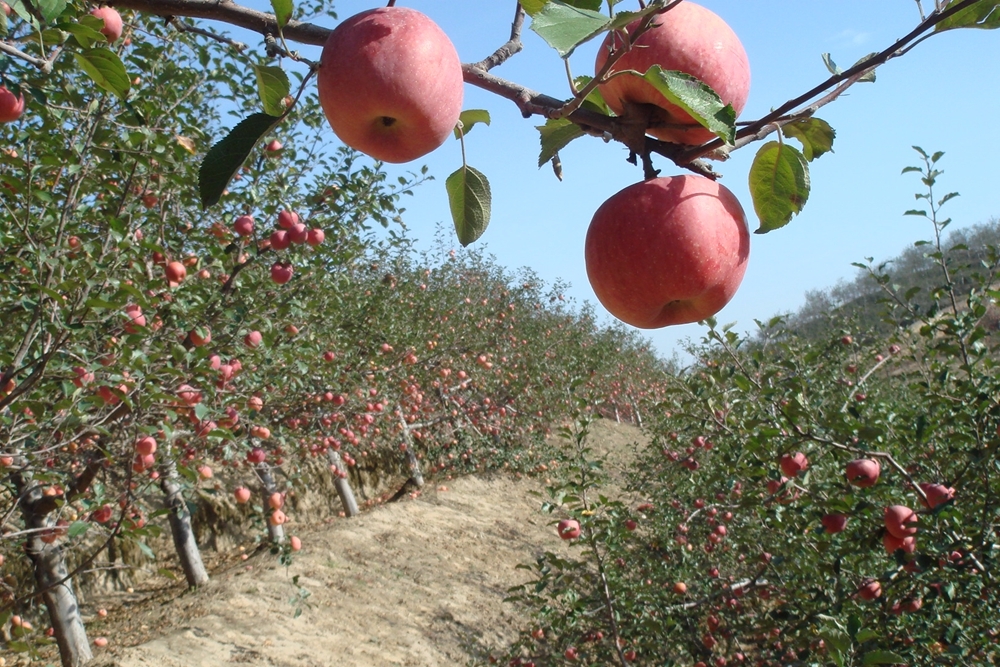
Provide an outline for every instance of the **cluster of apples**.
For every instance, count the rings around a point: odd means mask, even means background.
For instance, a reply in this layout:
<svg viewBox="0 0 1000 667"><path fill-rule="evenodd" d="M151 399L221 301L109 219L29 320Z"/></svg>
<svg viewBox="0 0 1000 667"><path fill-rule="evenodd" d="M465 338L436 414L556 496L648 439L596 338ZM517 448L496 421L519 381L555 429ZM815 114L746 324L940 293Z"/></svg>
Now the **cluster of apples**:
<svg viewBox="0 0 1000 667"><path fill-rule="evenodd" d="M121 15L111 7L104 6L91 9L92 15L104 22L100 31L106 38L109 43L113 43L121 37L124 27ZM5 86L0 86L0 123L6 123L15 121L20 118L26 108L26 104L23 94L16 95ZM2 9L7 16L11 16L11 7L5 3L0 3L3 5Z"/></svg>
<svg viewBox="0 0 1000 667"><path fill-rule="evenodd" d="M714 181L699 175L654 178L625 188L605 202L595 213L587 235L585 255L588 277L600 302L617 318L638 328L654 328L702 320L718 312L734 295L744 275L749 255L749 233L744 212L734 194ZM334 132L346 144L377 159L397 163L415 160L441 145L459 121L463 96L463 71L457 52L446 34L431 19L415 10L392 6L362 12L337 25L324 46L318 78L319 101ZM739 114L749 94L750 71L747 56L735 32L715 13L691 2L683 2L662 15L629 48L627 35L639 27L639 22L609 33L597 56L595 71L602 72L611 55L627 49L608 70L608 75L628 70L644 73L653 65L690 74L708 85ZM637 76L607 76L599 89L610 109L621 116L638 104L650 112L649 134L667 142L699 145L715 137L682 109L666 100L653 86Z"/></svg>

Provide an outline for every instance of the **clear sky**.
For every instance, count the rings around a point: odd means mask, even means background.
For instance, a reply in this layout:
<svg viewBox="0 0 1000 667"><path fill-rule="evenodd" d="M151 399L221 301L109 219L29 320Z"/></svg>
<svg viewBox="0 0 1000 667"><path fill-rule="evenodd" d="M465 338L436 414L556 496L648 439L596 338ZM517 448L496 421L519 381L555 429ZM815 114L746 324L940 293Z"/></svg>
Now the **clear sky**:
<svg viewBox="0 0 1000 667"><path fill-rule="evenodd" d="M900 175L903 166L919 163L911 145L945 153L940 193L959 191L945 211L962 227L1000 216L1000 131L1000 31L962 30L937 35L879 69L876 84L860 84L817 114L838 130L833 152L812 163L812 194L802 213L786 228L751 238L751 261L740 291L718 317L721 323L736 322L738 330L753 330L755 320L798 308L807 290L826 288L855 273L850 263L869 257L884 261L931 232L925 222L901 214L913 206L920 183L914 174ZM583 256L584 237L594 210L612 194L643 177L640 169L625 162L625 148L584 136L561 153L565 180L558 182L549 168L537 169L539 117L524 120L513 103L467 85L465 107L490 110L492 127L478 126L467 139L468 161L491 179L494 218L480 242L506 267L529 266L550 282L560 277L573 284L567 297L597 303L586 277ZM835 3L812 0L699 0L731 24L748 52L752 71L751 95L741 119L751 121L828 77L820 55L827 52L845 69L866 54L884 49L919 23L914 0L841 0ZM515 3L497 0L399 0L436 20L453 40L463 62L479 61L508 39ZM461 164L459 143L451 141L416 164L386 167L392 175L427 164L437 180L419 188L406 203L411 234L429 246L437 223L451 224L443 179ZM557 53L526 27L523 51L493 73L556 97L569 96L564 67ZM745 182L757 143L736 152L730 161L715 166L744 205L753 230L758 226ZM669 356L685 338L699 338L703 329L696 324L647 332L659 352ZM579 48L570 60L573 74L592 74L597 42ZM345 1L336 5L340 18L385 3ZM656 163L664 176L683 172L663 159ZM303 56L319 59L319 48L302 47ZM267 10L268 0L254 0L248 5ZM624 0L618 9L634 9L632 0Z"/></svg>

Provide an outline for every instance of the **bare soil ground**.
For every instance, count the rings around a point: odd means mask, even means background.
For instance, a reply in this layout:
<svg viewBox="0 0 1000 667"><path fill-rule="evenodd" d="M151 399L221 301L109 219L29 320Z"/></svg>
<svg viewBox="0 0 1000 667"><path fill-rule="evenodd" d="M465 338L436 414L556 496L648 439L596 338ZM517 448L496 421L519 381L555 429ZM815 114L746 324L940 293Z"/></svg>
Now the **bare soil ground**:
<svg viewBox="0 0 1000 667"><path fill-rule="evenodd" d="M487 478L469 477L445 483L448 490L429 485L420 498L378 507L355 518L296 530L305 545L287 570L266 549L241 560L239 553L220 554L208 586L187 592L177 583L106 598L87 609L89 635L109 637L109 647L98 650L94 664L103 667L195 667L234 664L281 667L343 666L354 667L465 665L500 649L531 621L526 611L503 601L509 587L524 582L529 574L515 566L533 561L542 551L563 548L552 527L553 518L539 512L543 480L495 476ZM642 432L632 427L597 421L590 440L596 450L607 453L612 469L625 465ZM107 607L107 619L96 618L96 606Z"/></svg>

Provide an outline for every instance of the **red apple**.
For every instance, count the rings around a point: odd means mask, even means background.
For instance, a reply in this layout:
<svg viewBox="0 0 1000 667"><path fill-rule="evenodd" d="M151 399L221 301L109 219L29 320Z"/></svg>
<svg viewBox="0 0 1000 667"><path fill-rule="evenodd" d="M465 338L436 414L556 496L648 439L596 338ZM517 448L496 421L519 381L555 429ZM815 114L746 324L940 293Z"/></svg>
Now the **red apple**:
<svg viewBox="0 0 1000 667"><path fill-rule="evenodd" d="M895 537L901 539L913 535L917 532L917 528L915 524L918 520L917 515L910 508L899 505L886 507L884 513L884 523L888 532Z"/></svg>
<svg viewBox="0 0 1000 667"><path fill-rule="evenodd" d="M557 530L560 537L564 540L571 540L579 537L581 532L579 522L572 519L563 519L558 523Z"/></svg>
<svg viewBox="0 0 1000 667"><path fill-rule="evenodd" d="M615 317L635 327L652 328L699 321L717 313L734 295L744 275L749 255L749 233L744 212L735 196L722 185L701 176L687 175L654 179L629 186L611 197L596 212L588 230L585 245L586 268L589 280L599 300Z"/></svg>
<svg viewBox="0 0 1000 667"><path fill-rule="evenodd" d="M318 228L315 228L308 231L306 242L307 243L312 246L317 246L323 243L325 238L325 234L323 230Z"/></svg>
<svg viewBox="0 0 1000 667"><path fill-rule="evenodd" d="M26 103L23 95L16 96L4 86L0 86L0 122L11 122L17 120L24 112Z"/></svg>
<svg viewBox="0 0 1000 667"><path fill-rule="evenodd" d="M686 583L682 582L678 582L674 584L673 589L674 593L679 594L684 594L687 592L687 588Z"/></svg>
<svg viewBox="0 0 1000 667"><path fill-rule="evenodd" d="M245 215L237 218L234 224L234 230L239 236L247 237L252 235L254 228L254 221L253 216Z"/></svg>
<svg viewBox="0 0 1000 667"><path fill-rule="evenodd" d="M886 550L890 555L894 554L897 550L902 549L905 553L910 554L914 552L916 547L915 537L911 536L907 536L902 538L897 538L887 531L883 536L883 544Z"/></svg>
<svg viewBox="0 0 1000 667"><path fill-rule="evenodd" d="M269 506L274 510L279 510L283 507L284 501L284 495L278 492L270 494L268 501Z"/></svg>
<svg viewBox="0 0 1000 667"><path fill-rule="evenodd" d="M239 504L243 504L248 503L251 497L251 491L245 487L240 487L234 490L234 495L236 500Z"/></svg>
<svg viewBox="0 0 1000 667"><path fill-rule="evenodd" d="M115 9L106 6L92 9L91 14L96 17L103 20L104 26L99 30L107 38L108 42L115 42L120 38L123 31L123 22L121 16Z"/></svg>
<svg viewBox="0 0 1000 667"><path fill-rule="evenodd" d="M848 481L852 484L861 488L867 488L873 486L877 481L880 474L880 466L877 460L869 459L857 459L848 463L846 467L846 473Z"/></svg>
<svg viewBox="0 0 1000 667"><path fill-rule="evenodd" d="M267 143L265 147L265 151L271 154L279 153L283 149L283 145L276 138Z"/></svg>
<svg viewBox="0 0 1000 667"><path fill-rule="evenodd" d="M835 534L843 531L846 527L848 517L841 514L828 514L821 517L821 522L827 532L831 534Z"/></svg>
<svg viewBox="0 0 1000 667"><path fill-rule="evenodd" d="M266 452L262 448L254 447L248 453L246 458L249 463L254 464L263 463L266 459Z"/></svg>
<svg viewBox="0 0 1000 667"><path fill-rule="evenodd" d="M677 70L695 77L714 89L725 104L731 104L737 115L742 111L749 93L750 71L747 55L737 35L717 14L689 0L656 17L652 28L641 35L635 44L611 67L611 72L630 70L644 73L655 64L666 70ZM638 76L619 75L606 80L598 88L610 108L618 115L625 114L627 104L649 104L656 108L649 134L672 143L701 144L714 139L715 135L695 122L688 113L668 101L650 84ZM608 34L597 55L595 71L600 73L612 52L623 47L627 38L619 30ZM638 20L626 28L633 32L638 26Z"/></svg>
<svg viewBox="0 0 1000 667"><path fill-rule="evenodd" d="M289 543L292 551L300 551L302 547L302 543L300 538L296 536L290 536Z"/></svg>
<svg viewBox="0 0 1000 667"><path fill-rule="evenodd" d="M188 336L193 346L200 347L205 345L211 342L211 330L207 327L197 327L190 331Z"/></svg>
<svg viewBox="0 0 1000 667"><path fill-rule="evenodd" d="M200 477L204 479L209 479L213 477L214 473L211 467L207 465L202 465L197 468L197 471Z"/></svg>
<svg viewBox="0 0 1000 667"><path fill-rule="evenodd" d="M858 589L858 594L862 599L870 601L878 598L881 594L881 586L879 581L872 579L866 579Z"/></svg>
<svg viewBox="0 0 1000 667"><path fill-rule="evenodd" d="M808 468L808 460L804 454L800 452L792 454L784 454L781 458L779 464L783 474L789 477L794 477L800 472Z"/></svg>
<svg viewBox="0 0 1000 667"><path fill-rule="evenodd" d="M285 523L287 519L286 515L280 510L274 510L271 514L269 520L271 524L275 526L279 526Z"/></svg>
<svg viewBox="0 0 1000 667"><path fill-rule="evenodd" d="M292 243L297 244L305 243L308 237L309 232L307 228L303 223L299 222L294 224L288 229L289 237Z"/></svg>
<svg viewBox="0 0 1000 667"><path fill-rule="evenodd" d="M262 340L262 334L258 331L250 331L244 338L244 343L247 347L252 348L256 348L261 344Z"/></svg>
<svg viewBox="0 0 1000 667"><path fill-rule="evenodd" d="M176 261L174 261L167 264L165 268L165 275L169 282L175 283L179 283L183 281L187 274L187 270L183 263Z"/></svg>
<svg viewBox="0 0 1000 667"><path fill-rule="evenodd" d="M270 246L275 250L283 250L289 247L291 240L287 231L282 229L280 230L276 230L269 236Z"/></svg>
<svg viewBox="0 0 1000 667"><path fill-rule="evenodd" d="M296 212L288 210L283 210L279 212L277 221L279 228L287 230L291 228L295 224L300 223L300 218Z"/></svg>
<svg viewBox="0 0 1000 667"><path fill-rule="evenodd" d="M145 436L138 439L135 444L135 449L137 453L143 456L154 454L158 448L155 439L150 436Z"/></svg>
<svg viewBox="0 0 1000 667"><path fill-rule="evenodd" d="M105 523L111 519L113 512L112 507L108 504L104 504L102 507L94 511L91 515L92 520L98 523Z"/></svg>
<svg viewBox="0 0 1000 667"><path fill-rule="evenodd" d="M285 284L290 281L294 273L294 268L290 263L282 262L275 262L271 267L270 272L273 282L280 284Z"/></svg>
<svg viewBox="0 0 1000 667"><path fill-rule="evenodd" d="M921 498L921 503L929 509L933 509L940 505L953 499L955 493L954 489L940 484L920 483L919 486L924 492L926 499Z"/></svg>
<svg viewBox="0 0 1000 667"><path fill-rule="evenodd" d="M360 13L340 23L325 42L317 83L320 103L335 134L347 145L382 161L396 163L412 161L428 153L444 143L458 122L463 100L463 76L460 59L448 36L426 15L405 7L382 7Z"/></svg>

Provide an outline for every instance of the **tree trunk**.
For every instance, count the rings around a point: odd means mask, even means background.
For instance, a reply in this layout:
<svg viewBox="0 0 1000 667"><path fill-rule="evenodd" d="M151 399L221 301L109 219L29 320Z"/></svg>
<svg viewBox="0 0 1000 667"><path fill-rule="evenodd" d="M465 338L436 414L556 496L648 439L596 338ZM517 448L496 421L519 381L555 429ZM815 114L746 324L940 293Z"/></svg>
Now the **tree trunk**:
<svg viewBox="0 0 1000 667"><path fill-rule="evenodd" d="M637 404L633 401L631 401L631 405L633 414L636 421L636 425L641 428L643 426L642 419L640 412L639 412Z"/></svg>
<svg viewBox="0 0 1000 667"><path fill-rule="evenodd" d="M184 499L173 460L169 459L161 471L161 487L166 497L166 504L170 511L168 518L175 548L177 553L189 587L195 587L208 583L209 576L203 563L191 524L191 516Z"/></svg>
<svg viewBox="0 0 1000 667"><path fill-rule="evenodd" d="M279 544L283 543L285 538L283 526L273 524L270 520L270 511L269 499L272 494L277 492L277 488L272 475L270 467L266 462L257 463L256 470L257 474L261 482L263 491L262 504L266 517L266 521L271 541L275 544Z"/></svg>
<svg viewBox="0 0 1000 667"><path fill-rule="evenodd" d="M327 448L327 454L334 477L334 482L336 490L344 508L345 516L350 517L356 516L359 512L358 506L351 487L347 477L343 474L344 470L342 461L339 453L332 448Z"/></svg>
<svg viewBox="0 0 1000 667"><path fill-rule="evenodd" d="M43 533L38 532L30 534L25 546L28 557L32 561L36 585L48 610L50 621L59 650L63 667L81 667L93 657L71 579L67 579L57 585L53 584L67 578L68 572L63 554L62 539L48 545L40 539ZM36 511L35 507L44 497L41 486L16 475L15 484L22 497L22 513L27 529L51 528L54 524L48 513ZM30 484L26 493L21 490Z"/></svg>
<svg viewBox="0 0 1000 667"><path fill-rule="evenodd" d="M421 489L424 485L424 480L419 460L417 458L411 447L407 447L406 454L407 463L411 472L411 478L417 487Z"/></svg>

